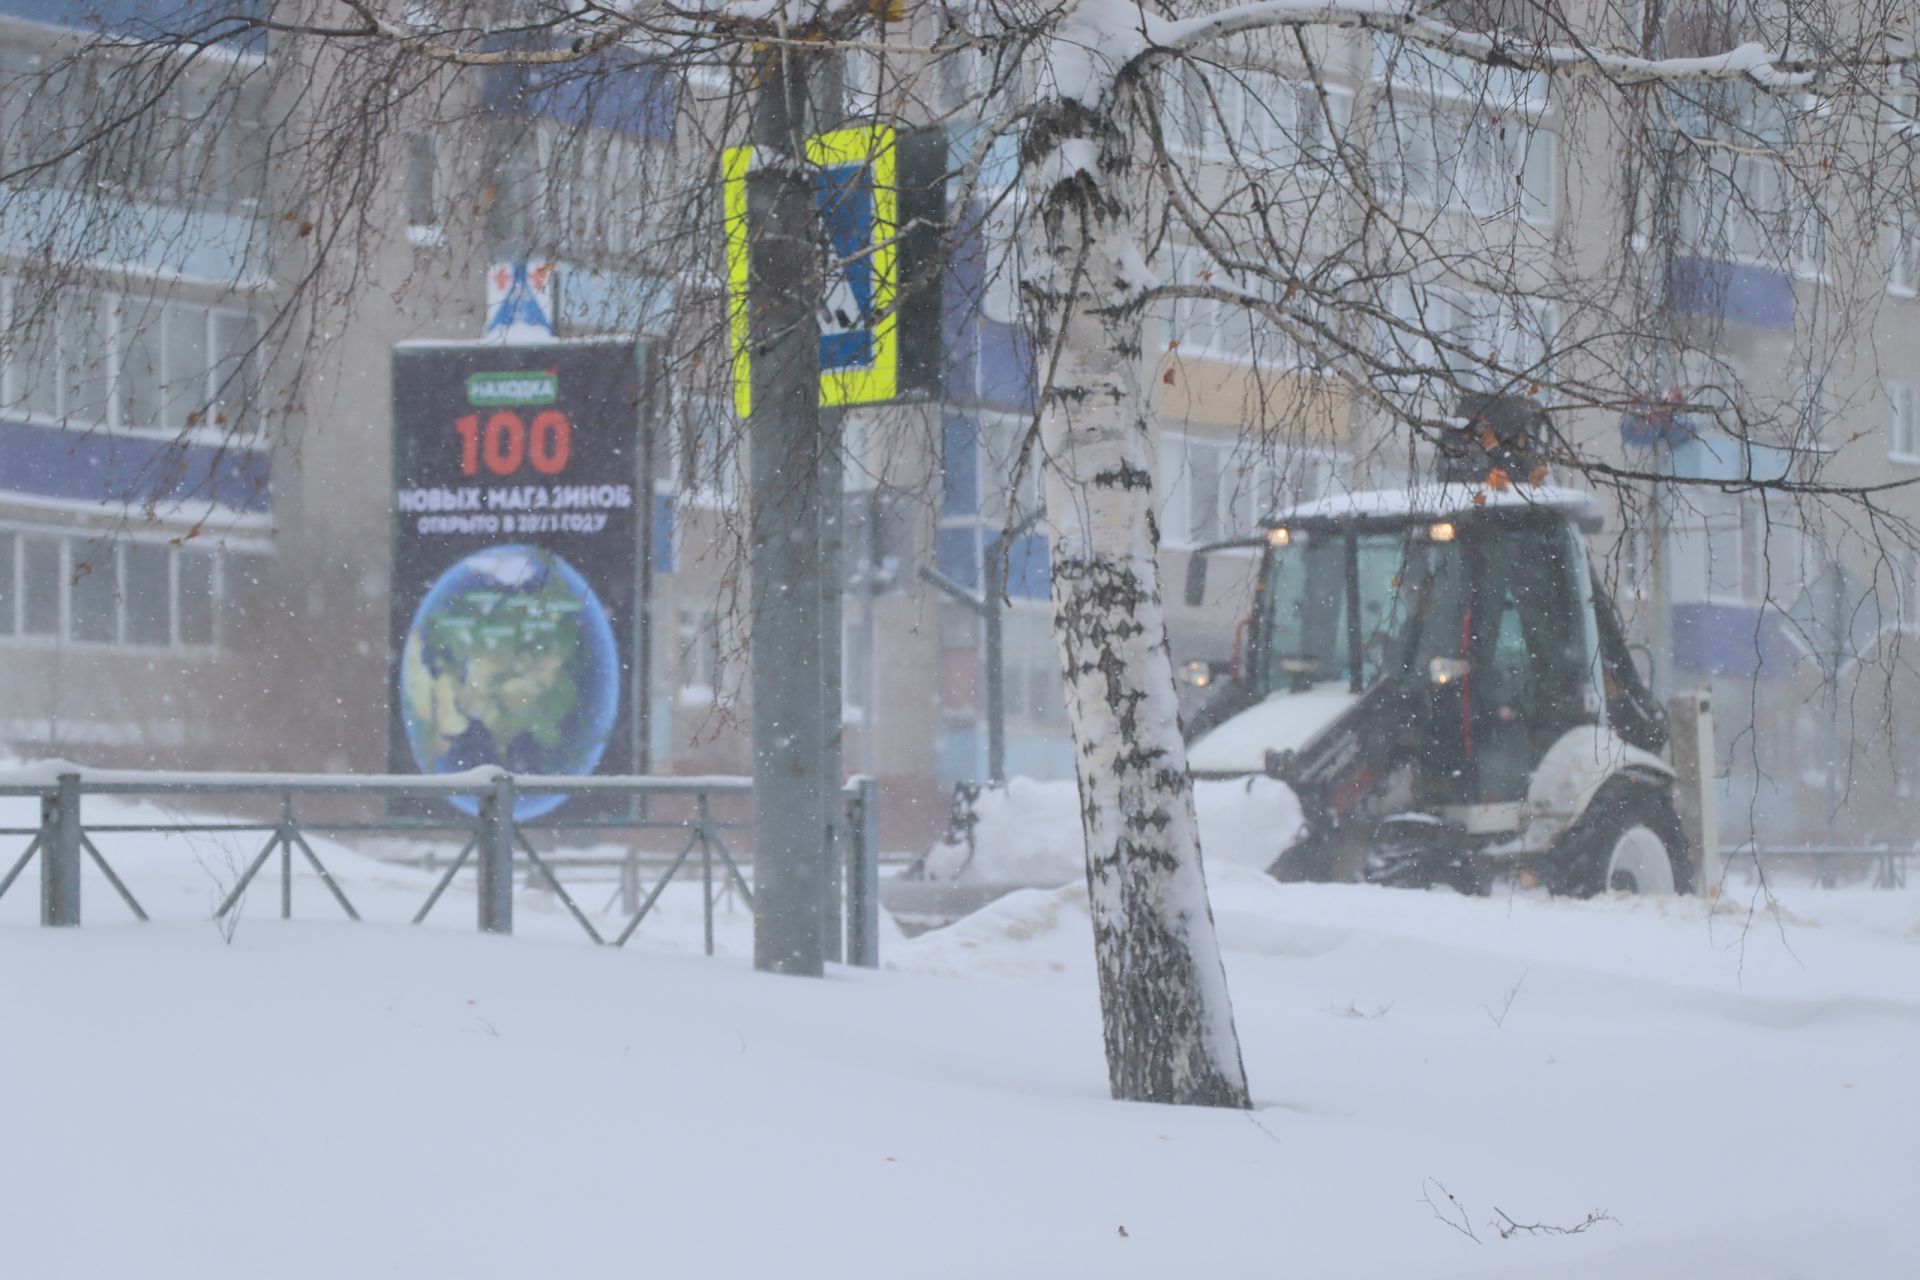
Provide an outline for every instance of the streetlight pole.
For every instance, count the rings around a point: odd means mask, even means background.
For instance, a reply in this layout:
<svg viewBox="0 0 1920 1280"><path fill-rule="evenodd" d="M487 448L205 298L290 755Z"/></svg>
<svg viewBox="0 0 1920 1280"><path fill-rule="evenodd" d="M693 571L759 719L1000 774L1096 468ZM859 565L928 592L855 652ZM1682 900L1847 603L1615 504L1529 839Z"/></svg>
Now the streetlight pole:
<svg viewBox="0 0 1920 1280"><path fill-rule="evenodd" d="M747 179L749 231L748 307L751 625L755 833L754 964L760 970L813 977L824 973L824 902L828 871L825 688L822 584L823 442L819 394L819 301L823 289L812 183L803 164L809 107L807 59L783 42L764 55L754 122L755 158Z"/></svg>

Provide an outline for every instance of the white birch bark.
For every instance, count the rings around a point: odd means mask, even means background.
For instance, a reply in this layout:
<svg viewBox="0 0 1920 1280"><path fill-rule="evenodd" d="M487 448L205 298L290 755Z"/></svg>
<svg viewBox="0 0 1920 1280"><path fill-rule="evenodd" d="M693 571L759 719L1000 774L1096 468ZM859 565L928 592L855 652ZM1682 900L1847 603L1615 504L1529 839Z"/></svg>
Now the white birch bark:
<svg viewBox="0 0 1920 1280"><path fill-rule="evenodd" d="M1151 427L1140 362L1141 316L1137 303L1145 272L1122 217L1128 140L1093 113L1067 102L1034 121L1025 150L1032 199L1028 243L1044 245L1045 263L1030 291L1039 353L1055 626L1067 677L1069 723L1074 741L1104 1033L1113 1097L1126 1100L1246 1107L1249 1098L1206 888L1158 581Z"/></svg>

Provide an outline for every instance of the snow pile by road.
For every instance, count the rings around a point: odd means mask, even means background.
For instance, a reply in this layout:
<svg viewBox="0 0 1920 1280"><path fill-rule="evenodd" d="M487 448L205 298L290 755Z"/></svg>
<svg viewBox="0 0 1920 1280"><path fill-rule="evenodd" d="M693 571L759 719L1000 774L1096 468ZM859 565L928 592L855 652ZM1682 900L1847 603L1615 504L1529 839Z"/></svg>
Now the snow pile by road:
<svg viewBox="0 0 1920 1280"><path fill-rule="evenodd" d="M1003 788L984 789L972 805L974 821L970 835L945 840L930 852L922 865L929 879L981 884L1055 885L1084 875L1084 844L1077 786L1073 781L1041 781L1016 777ZM1235 863L1264 870L1294 838L1302 822L1299 801L1284 783L1260 775L1244 779L1196 781L1195 802L1206 864Z"/></svg>

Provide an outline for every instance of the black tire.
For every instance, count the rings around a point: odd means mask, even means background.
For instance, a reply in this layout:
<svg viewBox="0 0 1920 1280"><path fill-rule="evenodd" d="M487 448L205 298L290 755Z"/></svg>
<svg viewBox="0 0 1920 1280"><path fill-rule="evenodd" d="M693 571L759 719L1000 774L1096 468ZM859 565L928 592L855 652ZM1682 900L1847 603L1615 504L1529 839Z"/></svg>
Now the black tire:
<svg viewBox="0 0 1920 1280"><path fill-rule="evenodd" d="M1615 871L1610 885L1609 872L1617 846L1638 827L1660 839L1671 871L1673 893L1691 893L1693 884L1691 851L1665 784L1620 776L1606 783L1571 831L1556 845L1551 858L1549 885L1555 893L1588 898L1604 891L1643 891L1630 871Z"/></svg>

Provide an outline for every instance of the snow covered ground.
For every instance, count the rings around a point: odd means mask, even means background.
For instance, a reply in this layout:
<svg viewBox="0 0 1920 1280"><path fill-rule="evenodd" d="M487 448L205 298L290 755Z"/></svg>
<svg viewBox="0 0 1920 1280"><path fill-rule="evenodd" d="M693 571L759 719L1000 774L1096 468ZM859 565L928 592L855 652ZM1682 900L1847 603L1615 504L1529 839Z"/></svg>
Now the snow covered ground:
<svg viewBox="0 0 1920 1280"><path fill-rule="evenodd" d="M514 939L475 936L471 887L452 891L427 930L404 926L430 878L322 847L369 924L344 923L309 874L296 884L296 921L277 921L277 883L258 886L230 944L203 918L228 854L140 837L102 844L158 919L135 926L90 872L82 930L35 928L31 869L0 909L0 1274L21 1277L489 1277L633 1275L884 1277L1913 1277L1920 1267L1920 892L1782 890L1785 912L1753 919L1691 900L1570 902L1277 884L1222 857L1209 866L1257 1111L1247 1114L1118 1105L1107 1101L1083 889L1030 890L911 942L890 934L880 973L836 969L817 983L751 973L744 911L723 915L720 958L699 957L697 899L677 889L624 952L588 947L543 894L522 893ZM1562 1228L1606 1215L1576 1235L1499 1231L1497 1215Z"/></svg>

